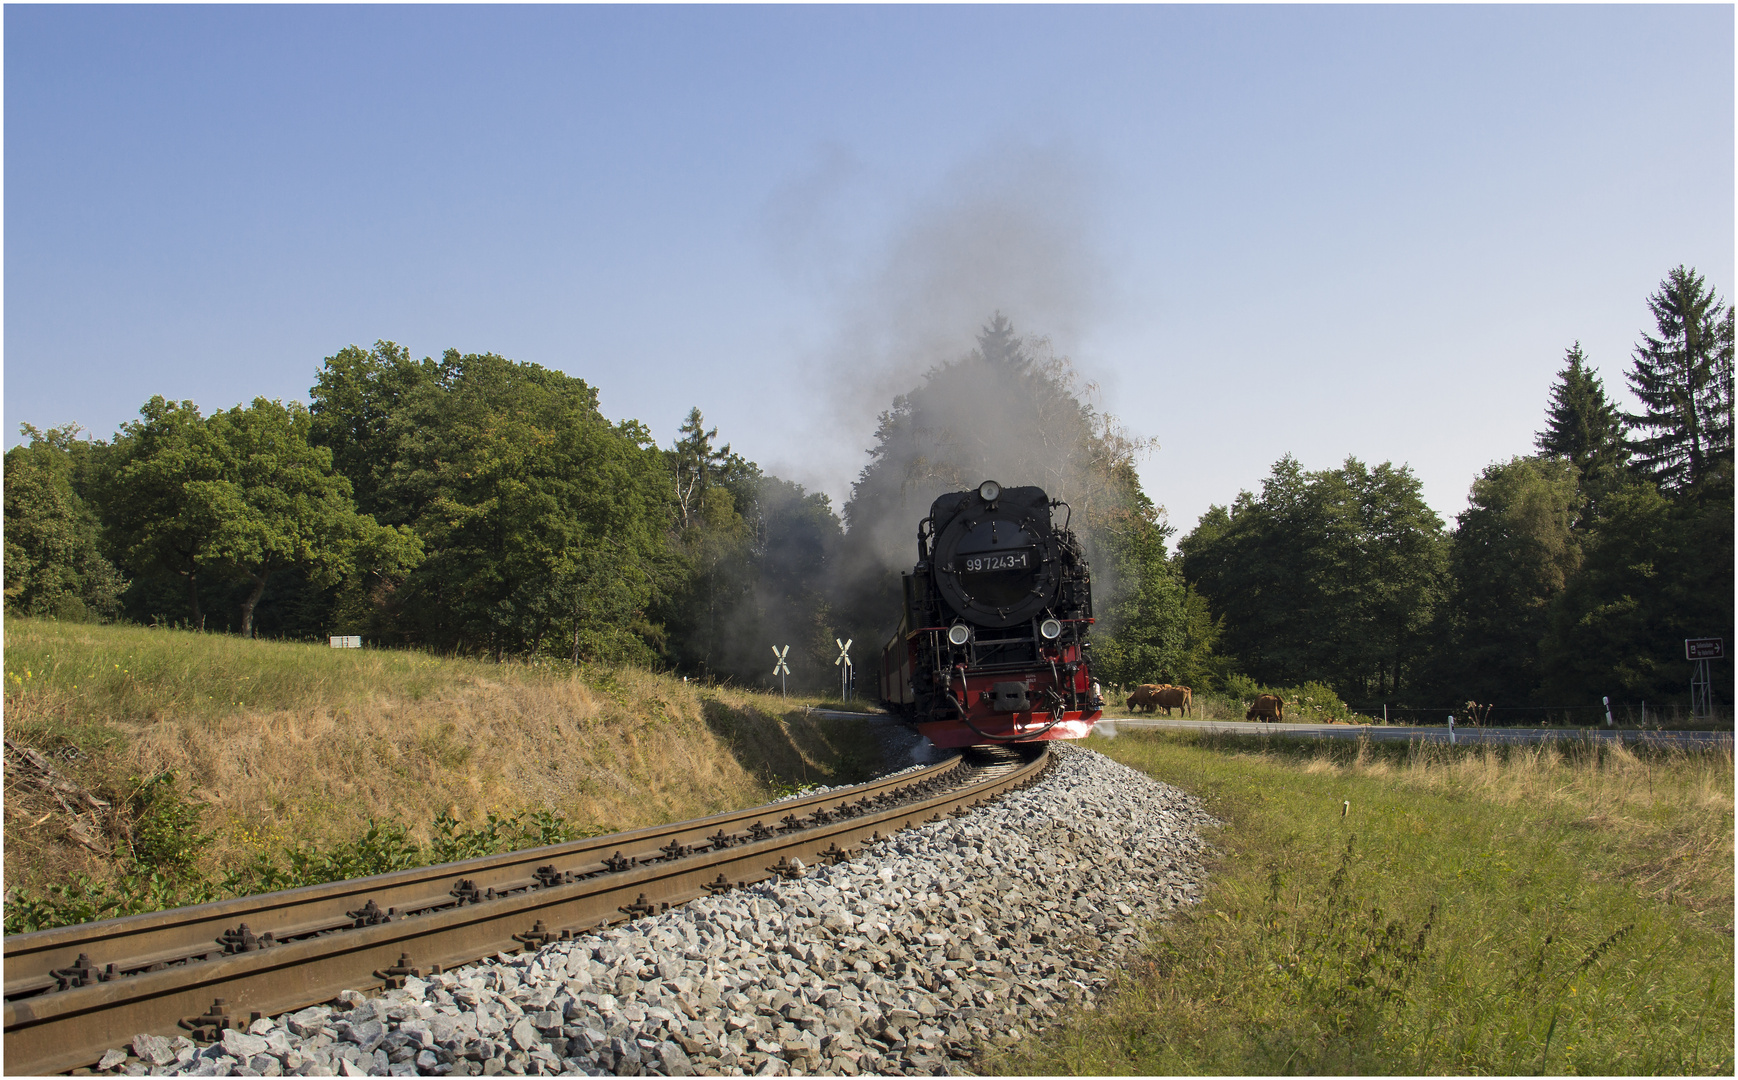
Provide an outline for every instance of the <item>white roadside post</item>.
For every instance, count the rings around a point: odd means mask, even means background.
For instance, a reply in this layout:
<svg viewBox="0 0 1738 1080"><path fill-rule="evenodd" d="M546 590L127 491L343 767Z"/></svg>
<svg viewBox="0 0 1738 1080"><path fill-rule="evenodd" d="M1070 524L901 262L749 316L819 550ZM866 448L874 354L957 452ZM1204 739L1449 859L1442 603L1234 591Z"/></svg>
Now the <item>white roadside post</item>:
<svg viewBox="0 0 1738 1080"><path fill-rule="evenodd" d="M848 654L849 649L854 639L848 639L841 641L836 638L835 643L840 649L840 655L835 661L835 665L839 667L841 672L841 699L843 703L849 701L849 691L852 663Z"/></svg>
<svg viewBox="0 0 1738 1080"><path fill-rule="evenodd" d="M781 681L781 696L789 696L786 692L786 682L785 677L789 674L786 662L786 655L790 646L781 647L771 646L776 659L774 674L779 676Z"/></svg>
<svg viewBox="0 0 1738 1080"><path fill-rule="evenodd" d="M1455 717L1451 714L1448 718L1448 731L1449 741L1451 745L1456 745L1455 724Z"/></svg>
<svg viewBox="0 0 1738 1080"><path fill-rule="evenodd" d="M1605 715L1605 723L1607 727L1613 727L1613 721L1610 709L1610 705L1609 696L1603 696L1602 701L1604 705Z"/></svg>

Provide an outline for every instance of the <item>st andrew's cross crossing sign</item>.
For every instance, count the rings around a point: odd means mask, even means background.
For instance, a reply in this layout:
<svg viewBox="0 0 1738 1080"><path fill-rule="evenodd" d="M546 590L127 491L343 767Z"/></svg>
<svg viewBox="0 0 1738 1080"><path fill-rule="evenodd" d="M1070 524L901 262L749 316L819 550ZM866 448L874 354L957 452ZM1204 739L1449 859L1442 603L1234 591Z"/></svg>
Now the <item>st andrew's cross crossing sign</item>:
<svg viewBox="0 0 1738 1080"><path fill-rule="evenodd" d="M790 646L772 646L776 661L775 668L773 673L779 675L781 679L781 695L785 693L785 677L790 672L786 663L786 657Z"/></svg>
<svg viewBox="0 0 1738 1080"><path fill-rule="evenodd" d="M852 662L849 656L849 649L854 639L847 639L843 641L836 638L835 643L840 649L840 655L835 661L835 665L840 667L841 673L841 701L849 701L852 678Z"/></svg>

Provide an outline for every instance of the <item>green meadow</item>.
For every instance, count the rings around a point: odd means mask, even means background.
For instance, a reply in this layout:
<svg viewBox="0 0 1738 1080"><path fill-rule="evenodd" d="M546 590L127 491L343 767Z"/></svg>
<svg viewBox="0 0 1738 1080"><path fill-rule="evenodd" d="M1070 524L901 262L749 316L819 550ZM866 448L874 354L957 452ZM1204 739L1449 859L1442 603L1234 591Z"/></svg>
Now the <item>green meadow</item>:
<svg viewBox="0 0 1738 1080"><path fill-rule="evenodd" d="M1733 752L1641 753L1610 746L1482 748L1325 743L1138 731L1089 741L1094 749L1202 797L1224 825L1212 837L1219 853L1204 903L1158 928L1118 989L1063 1024L978 1063L986 1074L1732 1074L1734 1066Z"/></svg>

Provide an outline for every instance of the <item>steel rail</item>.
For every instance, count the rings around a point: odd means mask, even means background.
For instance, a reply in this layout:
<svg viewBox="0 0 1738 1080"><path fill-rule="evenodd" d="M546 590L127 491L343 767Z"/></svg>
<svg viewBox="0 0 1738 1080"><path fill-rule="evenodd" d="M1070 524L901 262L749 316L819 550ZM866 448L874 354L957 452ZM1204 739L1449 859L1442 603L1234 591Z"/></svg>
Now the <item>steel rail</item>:
<svg viewBox="0 0 1738 1080"><path fill-rule="evenodd" d="M481 899L540 884L538 868L551 864L564 875L597 874L667 858L671 842L690 849L711 847L719 837L781 826L785 816L809 817L817 807L879 801L896 793L942 782L962 765L958 754L927 769L884 778L847 789L677 823L452 863L60 928L4 939L4 996L9 1001L62 987L67 978L55 975L80 966L78 957L85 954L104 975L117 956L125 957L116 974L232 951L221 940L245 924L253 934L271 933L278 942L356 925L358 916L372 900L378 912L362 916L365 920L456 904L454 877L469 881Z"/></svg>
<svg viewBox="0 0 1738 1080"><path fill-rule="evenodd" d="M377 988L408 974L420 974L546 943L793 870L793 860L842 860L854 843L950 813L1034 781L1052 759L1044 756L975 767L957 756L934 767L846 789L691 821L497 856L11 937L5 940L4 1068L9 1075L61 1072L87 1064L139 1033L173 1034L206 1016L205 1032L330 1000L341 990Z"/></svg>

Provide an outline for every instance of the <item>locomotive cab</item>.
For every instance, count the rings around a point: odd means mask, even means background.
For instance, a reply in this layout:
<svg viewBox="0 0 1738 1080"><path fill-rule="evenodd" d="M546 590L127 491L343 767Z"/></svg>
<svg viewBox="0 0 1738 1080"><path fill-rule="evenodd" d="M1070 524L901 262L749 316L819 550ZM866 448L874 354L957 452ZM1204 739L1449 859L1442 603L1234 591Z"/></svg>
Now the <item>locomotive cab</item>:
<svg viewBox="0 0 1738 1080"><path fill-rule="evenodd" d="M881 685L882 704L905 717L938 746L947 747L1085 737L1103 706L1095 695L1090 671L1088 630L1092 623L1089 568L1074 533L1053 523L1053 510L1067 507L1036 487L1005 488L988 480L974 490L940 496L918 529L918 563L903 577L904 603L898 630L883 650Z"/></svg>

